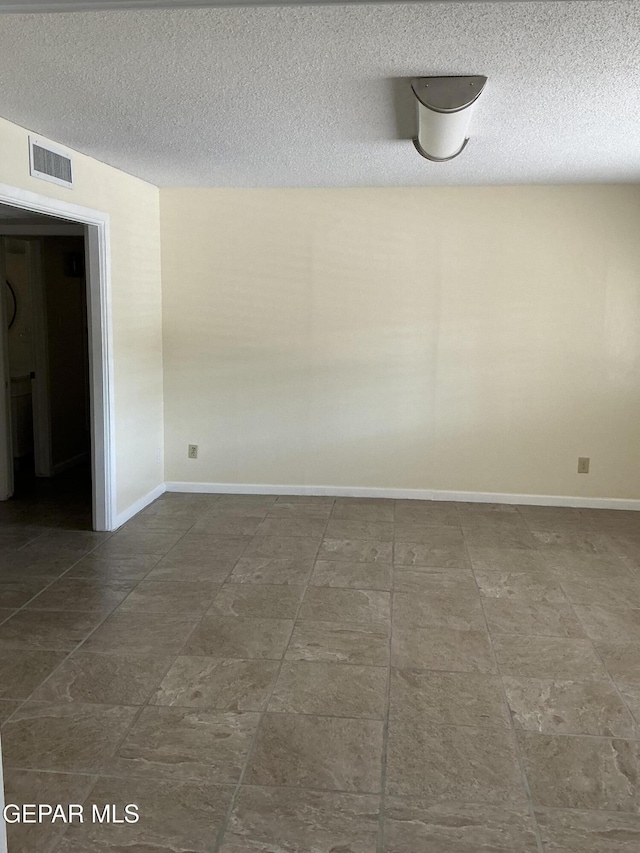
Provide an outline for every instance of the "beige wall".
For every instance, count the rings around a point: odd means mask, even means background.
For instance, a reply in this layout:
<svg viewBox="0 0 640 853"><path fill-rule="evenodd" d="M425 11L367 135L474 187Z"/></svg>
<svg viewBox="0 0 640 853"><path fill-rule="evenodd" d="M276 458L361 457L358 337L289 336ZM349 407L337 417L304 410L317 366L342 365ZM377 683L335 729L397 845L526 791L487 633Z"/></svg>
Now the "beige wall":
<svg viewBox="0 0 640 853"><path fill-rule="evenodd" d="M167 481L368 487L640 498L640 186L568 186L558 187L290 190L161 190ZM591 456L591 474L577 475L577 456ZM187 443L199 443L199 460L187 460Z"/></svg>
<svg viewBox="0 0 640 853"><path fill-rule="evenodd" d="M30 177L28 173L28 131L0 118L0 183L6 184L108 213L111 225L112 300L115 388L117 510L121 513L163 481L163 464L158 459L158 451L163 445L162 350L159 221L159 193L157 188L83 155L74 155L75 187L71 190Z"/></svg>

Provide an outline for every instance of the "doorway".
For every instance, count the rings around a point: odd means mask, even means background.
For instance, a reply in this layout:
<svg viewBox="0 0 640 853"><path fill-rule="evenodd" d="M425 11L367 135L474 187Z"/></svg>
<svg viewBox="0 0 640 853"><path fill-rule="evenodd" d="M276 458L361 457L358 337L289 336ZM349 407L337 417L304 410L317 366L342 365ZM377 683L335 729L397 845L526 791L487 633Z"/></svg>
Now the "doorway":
<svg viewBox="0 0 640 853"><path fill-rule="evenodd" d="M88 529L112 531L116 519L114 462L109 269L109 224L107 215L0 185L0 380L0 494L0 500L27 500L31 509L40 502L45 512L62 501L73 502L70 511L77 521L84 515Z"/></svg>
<svg viewBox="0 0 640 853"><path fill-rule="evenodd" d="M10 387L10 427L14 479L13 498L36 514L39 506L63 520L66 511L76 526L91 530L90 404L85 256L85 243L82 225L76 234L34 237L1 236L4 265Z"/></svg>

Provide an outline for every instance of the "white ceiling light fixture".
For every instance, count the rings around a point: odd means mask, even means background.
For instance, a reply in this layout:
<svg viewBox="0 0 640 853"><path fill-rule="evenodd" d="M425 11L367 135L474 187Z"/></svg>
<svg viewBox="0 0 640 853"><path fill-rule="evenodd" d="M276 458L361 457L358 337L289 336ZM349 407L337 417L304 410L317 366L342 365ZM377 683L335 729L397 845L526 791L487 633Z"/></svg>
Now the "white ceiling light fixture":
<svg viewBox="0 0 640 853"><path fill-rule="evenodd" d="M453 76L415 78L410 85L417 100L418 120L418 135L414 140L414 144L419 153L427 159L437 162L446 162L458 156L466 146L469 139L469 129L471 118L475 105L485 86L487 78L483 76Z"/></svg>

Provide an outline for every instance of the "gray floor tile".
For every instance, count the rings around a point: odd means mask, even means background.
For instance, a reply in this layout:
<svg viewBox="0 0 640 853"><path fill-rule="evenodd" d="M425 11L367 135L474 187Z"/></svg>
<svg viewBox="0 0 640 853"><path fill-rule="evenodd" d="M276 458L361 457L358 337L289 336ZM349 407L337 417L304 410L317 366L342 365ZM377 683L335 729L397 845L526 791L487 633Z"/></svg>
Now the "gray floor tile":
<svg viewBox="0 0 640 853"><path fill-rule="evenodd" d="M640 684L632 684L618 683L617 686L623 700L626 704L639 727L640 725Z"/></svg>
<svg viewBox="0 0 640 853"><path fill-rule="evenodd" d="M609 577L593 577L575 573L570 573L558 573L558 577L568 600L575 604L594 605L616 608L640 608L640 577L616 577L614 581Z"/></svg>
<svg viewBox="0 0 640 853"><path fill-rule="evenodd" d="M395 522L400 523L414 523L427 525L460 527L460 519L457 507L454 502L446 502L403 500L396 500L395 505Z"/></svg>
<svg viewBox="0 0 640 853"><path fill-rule="evenodd" d="M570 528L563 531L538 532L534 531L532 535L536 542L536 546L542 549L574 551L589 554L615 554L611 539L608 535L597 532Z"/></svg>
<svg viewBox="0 0 640 853"><path fill-rule="evenodd" d="M103 824L87 820L82 824L74 824L68 828L61 843L56 849L56 853L102 853L106 850L152 853L209 853L223 822L233 794L233 787L206 782L148 779L122 779L100 778L85 803L85 812L90 815L94 804L101 814L106 803L115 805L118 809L118 816L122 819L124 804L133 803L138 806L140 818L139 823Z"/></svg>
<svg viewBox="0 0 640 853"><path fill-rule="evenodd" d="M266 517L271 518L319 518L327 520L331 514L332 508L332 503L324 504L309 503L283 502L277 501L269 510Z"/></svg>
<svg viewBox="0 0 640 853"><path fill-rule="evenodd" d="M319 621L307 621L296 624L285 656L285 660L303 660L381 666L387 666L389 662L389 632L387 626L379 628L374 624L329 622Z"/></svg>
<svg viewBox="0 0 640 853"><path fill-rule="evenodd" d="M391 590L391 567L378 563L330 561L317 560L309 582L313 586L319 586L387 590Z"/></svg>
<svg viewBox="0 0 640 853"><path fill-rule="evenodd" d="M617 643L595 642L594 648L613 679L617 681L636 683L640 684L640 643Z"/></svg>
<svg viewBox="0 0 640 853"><path fill-rule="evenodd" d="M425 525L418 523L398 522L395 526L395 542L418 543L430 546L432 548L447 548L453 546L461 546L464 540L462 532L458 527L445 526Z"/></svg>
<svg viewBox="0 0 640 853"><path fill-rule="evenodd" d="M177 616L161 613L144 613L133 611L124 612L118 611L107 618L89 638L81 650L94 652L151 655L177 654L189 637L198 623L198 616Z"/></svg>
<svg viewBox="0 0 640 853"><path fill-rule="evenodd" d="M418 720L426 726L439 725L479 726L493 728L510 727L510 714L504 699L503 687L499 677L473 672L443 672L393 668L391 672L390 704L389 713L390 720L407 721Z"/></svg>
<svg viewBox="0 0 640 853"><path fill-rule="evenodd" d="M418 566L444 568L456 568L461 569L470 568L470 564L467 550L464 545L436 546L420 543L397 542L394 551L394 565L399 566Z"/></svg>
<svg viewBox="0 0 640 853"><path fill-rule="evenodd" d="M293 620L265 619L235 617L205 616L196 628L183 650L183 654L230 658L251 659L257 658L276 659L282 658L294 625Z"/></svg>
<svg viewBox="0 0 640 853"><path fill-rule="evenodd" d="M367 499L341 498L336 498L332 510L332 517L352 520L387 522L394 522L394 511L397 501L392 500L371 498Z"/></svg>
<svg viewBox="0 0 640 853"><path fill-rule="evenodd" d="M324 533L327 523L326 519L312 516L298 517L280 517L274 518L269 516L261 521L255 532L258 536L275 537L303 537L312 538L321 537Z"/></svg>
<svg viewBox="0 0 640 853"><path fill-rule="evenodd" d="M251 540L250 536L208 535L201 533L187 533L168 551L160 564L163 568L185 566L201 567L206 566L215 566L218 561L237 560L241 555Z"/></svg>
<svg viewBox="0 0 640 853"><path fill-rule="evenodd" d="M248 766L245 783L249 785L269 785L293 787L307 787L322 790L338 790L350 792L375 793L380 792L383 725L382 721L288 714L268 714L264 718Z"/></svg>
<svg viewBox="0 0 640 853"><path fill-rule="evenodd" d="M395 628L392 637L391 664L396 667L426 669L447 671L495 673L497 671L487 631L460 631L445 627L411 627Z"/></svg>
<svg viewBox="0 0 640 853"><path fill-rule="evenodd" d="M501 599L521 599L548 604L559 604L566 603L567 599L562 588L553 574L540 572L492 572L477 569L475 575L480 592L483 597Z"/></svg>
<svg viewBox="0 0 640 853"><path fill-rule="evenodd" d="M270 690L278 671L279 662L270 660L251 660L221 659L210 657L178 656L149 702L154 705L210 708L218 710L249 711L260 711L264 709Z"/></svg>
<svg viewBox="0 0 640 853"><path fill-rule="evenodd" d="M146 576L145 580L154 581L195 583L199 582L222 583L228 578L237 560L233 557L206 556L196 557L188 554L184 559L179 556L175 557L170 554L157 564Z"/></svg>
<svg viewBox="0 0 640 853"><path fill-rule="evenodd" d="M107 582L90 578L69 577L65 576L53 583L25 606L29 610L39 610L111 612L125 599L138 582L134 580L116 580Z"/></svg>
<svg viewBox="0 0 640 853"><path fill-rule="evenodd" d="M526 527L511 527L499 529L485 526L481 527L464 527L464 538L467 545L471 548L485 548L532 549L536 548L538 544Z"/></svg>
<svg viewBox="0 0 640 853"><path fill-rule="evenodd" d="M19 708L22 703L22 700L16 700L0 699L0 726Z"/></svg>
<svg viewBox="0 0 640 853"><path fill-rule="evenodd" d="M283 558L241 558L236 564L229 578L229 582L238 583L273 584L278 585L284 584L301 585L307 582L311 574L314 564L312 558L301 558L297 559Z"/></svg>
<svg viewBox="0 0 640 853"><path fill-rule="evenodd" d="M5 769L4 775L5 789L5 802L21 806L25 804L82 804L96 781L96 776L12 769ZM9 850L13 853L31 853L48 850L48 846L64 833L66 825L59 820L53 822L49 819L39 823L7 823L7 830Z"/></svg>
<svg viewBox="0 0 640 853"><path fill-rule="evenodd" d="M608 674L590 641L583 639L571 639L531 635L497 634L493 637L493 644L501 674L537 678L554 678L566 680L599 680L608 678Z"/></svg>
<svg viewBox="0 0 640 853"><path fill-rule="evenodd" d="M526 798L513 735L511 730L461 726L425 725L420 719L408 721L390 720L387 753L387 792L393 796L427 796L436 801L451 800L499 805L525 805Z"/></svg>
<svg viewBox="0 0 640 853"><path fill-rule="evenodd" d="M8 767L66 772L100 773L135 719L138 709L123 706L60 702L36 702L28 701L20 708L2 728L2 743L4 764Z"/></svg>
<svg viewBox="0 0 640 853"><path fill-rule="evenodd" d="M640 514L513 505L277 495L193 495L167 493L113 535L88 532L82 505L48 503L46 520L13 502L0 510L0 709L5 757L28 770L8 771L15 798L83 800L100 774L89 801L139 802L146 816L139 824L70 826L62 839L53 827L11 828L12 853L101 853L109 849L153 853L276 853L343 853L479 853L538 853L515 743L519 741L546 851L617 853L635 850L640 794ZM388 724L386 818L379 824L384 731ZM226 836L217 837L231 806ZM246 769L237 801L231 796Z"/></svg>
<svg viewBox="0 0 640 853"><path fill-rule="evenodd" d="M118 610L119 613L138 611L147 614L162 613L177 616L201 616L212 603L221 588L220 584L205 581L189 582L172 582L148 580L142 580L121 604Z"/></svg>
<svg viewBox="0 0 640 853"><path fill-rule="evenodd" d="M484 598L483 606L489 629L494 636L501 633L527 634L541 636L553 636L569 638L583 638L585 634L570 604L550 604L522 599L506 599Z"/></svg>
<svg viewBox="0 0 640 853"><path fill-rule="evenodd" d="M610 643L629 643L640 642L640 608L635 609L627 608L608 608L597 606L575 605L574 609L587 634L592 640Z"/></svg>
<svg viewBox="0 0 640 853"><path fill-rule="evenodd" d="M317 661L284 661L268 707L269 711L275 712L383 719L386 713L387 691L387 670L383 667L351 665L347 666Z"/></svg>
<svg viewBox="0 0 640 853"><path fill-rule="evenodd" d="M339 539L324 537L318 553L318 559L334 561L382 563L389 566L392 562L393 548L392 542L372 539Z"/></svg>
<svg viewBox="0 0 640 853"><path fill-rule="evenodd" d="M146 706L109 763L107 774L214 782L223 784L236 783L240 778L260 717L257 713L229 712L198 708Z"/></svg>
<svg viewBox="0 0 640 853"><path fill-rule="evenodd" d="M74 565L66 577L85 577L109 582L113 580L142 580L160 561L163 555L142 555L122 557L101 557L90 554Z"/></svg>
<svg viewBox="0 0 640 853"><path fill-rule="evenodd" d="M394 628L427 627L445 627L460 631L482 631L486 629L485 618L479 597L459 596L454 593L435 594L431 593L417 593L411 594L395 593L393 601L393 613L392 617Z"/></svg>
<svg viewBox="0 0 640 853"><path fill-rule="evenodd" d="M518 737L534 804L543 807L637 812L640 807L640 743L636 741L599 737L551 735L519 731Z"/></svg>
<svg viewBox="0 0 640 853"><path fill-rule="evenodd" d="M19 608L23 606L31 599L43 590L51 581L44 578L36 578L22 580L4 581L0 580L0 608Z"/></svg>
<svg viewBox="0 0 640 853"><path fill-rule="evenodd" d="M606 681L564 681L548 679L517 678L507 675L503 681L516 727L531 731L552 734L579 734L634 738L638 737L640 731L612 684Z"/></svg>
<svg viewBox="0 0 640 853"><path fill-rule="evenodd" d="M425 571L420 568L396 567L394 571L393 586L395 592L412 595L429 593L436 595L449 594L459 598L478 598L478 589L475 578L472 572L468 570L448 570L440 571L436 569Z"/></svg>
<svg viewBox="0 0 640 853"><path fill-rule="evenodd" d="M347 622L380 625L388 625L390 610L390 596L388 592L375 590L349 589L309 586L306 591L299 613L299 619L305 621Z"/></svg>
<svg viewBox="0 0 640 853"><path fill-rule="evenodd" d="M67 701L104 704L141 705L145 703L172 663L173 656L165 656L130 654L103 654L76 652L59 666L55 672L33 695L33 700L55 702Z"/></svg>
<svg viewBox="0 0 640 853"><path fill-rule="evenodd" d="M533 821L525 808L518 809L456 802L435 802L431 799L390 797L386 799L384 845L384 853L405 853L423 851L430 853L478 853L483 850L495 853L538 853L538 849Z"/></svg>
<svg viewBox="0 0 640 853"><path fill-rule="evenodd" d="M379 800L377 796L280 788L242 787L230 819L220 853L241 853L276 850L298 853L310 851L321 853L375 853L378 827Z"/></svg>
<svg viewBox="0 0 640 853"><path fill-rule="evenodd" d="M104 619L105 613L78 612L72 611L40 611L22 610L0 625L0 649L34 649L71 651L91 633Z"/></svg>
<svg viewBox="0 0 640 853"><path fill-rule="evenodd" d="M632 576L628 569L619 557L611 553L604 554L564 549L547 549L538 553L544 560L547 567L560 579L574 575L578 576L609 579L614 578L628 578Z"/></svg>
<svg viewBox="0 0 640 853"><path fill-rule="evenodd" d="M56 668L65 659L66 651L54 651L23 649L0 649L0 694L1 698L20 699L27 699L30 695Z"/></svg>
<svg viewBox="0 0 640 853"><path fill-rule="evenodd" d="M256 558L260 557L298 559L315 559L321 541L319 536L315 537L291 536L271 536L255 535L241 556Z"/></svg>
<svg viewBox="0 0 640 853"><path fill-rule="evenodd" d="M207 612L207 616L219 616L224 617L235 616L253 618L294 619L304 592L304 586L284 585L267 585L227 583L222 587L215 600Z"/></svg>
<svg viewBox="0 0 640 853"><path fill-rule="evenodd" d="M528 573L543 572L548 573L549 567L545 557L535 550L500 547L496 545L479 547L468 544L469 556L474 570L494 572L503 572Z"/></svg>
<svg viewBox="0 0 640 853"><path fill-rule="evenodd" d="M191 529L191 533L202 533L210 535L229 536L238 536L243 537L255 535L261 522L260 518L241 516L207 515L199 517Z"/></svg>
<svg viewBox="0 0 640 853"><path fill-rule="evenodd" d="M101 557L167 554L183 535L181 531L166 532L130 531L118 531L105 542L94 550L95 555Z"/></svg>
<svg viewBox="0 0 640 853"><path fill-rule="evenodd" d="M566 811L555 809L536 809L536 819L544 846L545 853L632 853L640 848L640 814L618 814L608 811Z"/></svg>
<svg viewBox="0 0 640 853"><path fill-rule="evenodd" d="M356 520L332 517L327 526L325 536L331 540L376 540L382 542L392 542L394 537L394 525L388 522L367 520Z"/></svg>

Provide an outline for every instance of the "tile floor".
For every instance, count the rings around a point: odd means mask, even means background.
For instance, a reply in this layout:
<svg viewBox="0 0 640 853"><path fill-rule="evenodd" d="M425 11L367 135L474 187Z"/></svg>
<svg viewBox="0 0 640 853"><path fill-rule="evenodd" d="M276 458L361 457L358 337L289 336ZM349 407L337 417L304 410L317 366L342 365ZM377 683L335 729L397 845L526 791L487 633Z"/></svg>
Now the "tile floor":
<svg viewBox="0 0 640 853"><path fill-rule="evenodd" d="M0 702L7 802L139 805L138 824L10 826L10 853L339 853L636 853L640 848L640 515L629 512L358 499L167 494L113 535L88 532L79 506L59 500L39 508L18 501L0 506Z"/></svg>

